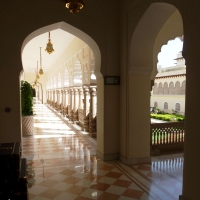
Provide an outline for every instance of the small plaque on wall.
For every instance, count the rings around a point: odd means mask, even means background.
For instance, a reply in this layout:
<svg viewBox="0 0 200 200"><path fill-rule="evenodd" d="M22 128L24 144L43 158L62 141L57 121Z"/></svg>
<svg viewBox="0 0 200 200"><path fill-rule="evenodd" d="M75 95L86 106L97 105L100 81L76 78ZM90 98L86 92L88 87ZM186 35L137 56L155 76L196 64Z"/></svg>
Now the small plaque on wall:
<svg viewBox="0 0 200 200"><path fill-rule="evenodd" d="M107 85L120 85L120 77L118 76L105 76L104 79L104 84Z"/></svg>

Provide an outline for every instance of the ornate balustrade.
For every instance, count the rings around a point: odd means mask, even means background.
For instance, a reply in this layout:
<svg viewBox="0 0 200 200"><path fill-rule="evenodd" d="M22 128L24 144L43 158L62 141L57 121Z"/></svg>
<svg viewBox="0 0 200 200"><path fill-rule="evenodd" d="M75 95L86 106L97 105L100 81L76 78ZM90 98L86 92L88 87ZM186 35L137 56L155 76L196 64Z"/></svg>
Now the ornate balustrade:
<svg viewBox="0 0 200 200"><path fill-rule="evenodd" d="M96 122L97 108L97 90L95 86L90 87L83 87L85 88L78 87L72 88L74 87L67 88L69 89L55 90L49 92L49 98L47 101L48 105L50 105L53 109L62 114L62 116L68 118L68 120L72 122L81 126L82 130L89 132L90 137L97 137L96 130L96 126L97 126Z"/></svg>
<svg viewBox="0 0 200 200"><path fill-rule="evenodd" d="M79 120L78 124L81 126L84 131L89 131L89 116L85 116L85 113L83 109L78 109L78 116Z"/></svg>
<svg viewBox="0 0 200 200"><path fill-rule="evenodd" d="M184 142L184 137L185 131L184 126L184 122L171 122L169 123L159 123L151 124L151 131L150 135L151 143L151 148L152 150L157 149L161 151L161 152L172 151L179 151L183 150Z"/></svg>

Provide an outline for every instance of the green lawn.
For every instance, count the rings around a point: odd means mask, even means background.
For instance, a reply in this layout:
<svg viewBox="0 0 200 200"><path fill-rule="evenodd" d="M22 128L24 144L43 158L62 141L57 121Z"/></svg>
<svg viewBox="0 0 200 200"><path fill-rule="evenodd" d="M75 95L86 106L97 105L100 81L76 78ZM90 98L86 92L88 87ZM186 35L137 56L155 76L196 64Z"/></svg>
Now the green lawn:
<svg viewBox="0 0 200 200"><path fill-rule="evenodd" d="M174 118L174 121L184 121L185 119L185 117L181 115L175 114L163 113L161 114L150 114L151 119L152 118L161 120L166 121L173 121Z"/></svg>

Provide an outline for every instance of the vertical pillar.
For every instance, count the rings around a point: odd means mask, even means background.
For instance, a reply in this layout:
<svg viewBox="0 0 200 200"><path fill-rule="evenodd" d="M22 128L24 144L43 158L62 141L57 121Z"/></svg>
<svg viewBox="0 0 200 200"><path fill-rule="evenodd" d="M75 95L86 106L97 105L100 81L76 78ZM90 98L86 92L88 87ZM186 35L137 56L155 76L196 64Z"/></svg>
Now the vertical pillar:
<svg viewBox="0 0 200 200"><path fill-rule="evenodd" d="M73 120L74 122L78 120L78 100L79 102L78 93L78 89L74 89L74 100L73 115Z"/></svg>
<svg viewBox="0 0 200 200"><path fill-rule="evenodd" d="M53 90L51 90L51 98L50 96L51 100L51 107L53 104Z"/></svg>
<svg viewBox="0 0 200 200"><path fill-rule="evenodd" d="M70 104L69 117L70 120L73 121L73 115L74 101L74 91L72 87L70 90L70 98L71 96L70 100Z"/></svg>
<svg viewBox="0 0 200 200"><path fill-rule="evenodd" d="M65 101L66 97L66 92L63 88L62 93L62 106L63 108L67 105L65 105L66 99Z"/></svg>
<svg viewBox="0 0 200 200"><path fill-rule="evenodd" d="M71 107L71 93L70 89L67 89L68 94L68 98L67 111L67 117L69 118Z"/></svg>
<svg viewBox="0 0 200 200"><path fill-rule="evenodd" d="M53 108L55 108L56 104L56 90L53 90Z"/></svg>
<svg viewBox="0 0 200 200"><path fill-rule="evenodd" d="M59 90L59 96L60 94L59 99L59 106L58 104L59 108L59 112L62 112L62 108L63 98L63 91L61 90Z"/></svg>
<svg viewBox="0 0 200 200"><path fill-rule="evenodd" d="M186 116L185 125L184 155L183 180L182 196L180 196L180 200L193 200L200 199L200 157L199 155L200 149L199 140L200 142L199 125L199 121L200 105L199 107L200 99L200 91L198 86L200 85L200 77L199 79L200 69L199 65L200 61L200 58L197 53L200 45L200 40L198 39L200 34L200 29L196 28L199 22L200 18L199 9L200 3L193 4L193 3L189 1L188 4L189 9L187 15L189 16L185 25L184 41L186 45L183 52L183 56L186 60L186 67L187 65L186 74L187 72L185 103L185 118Z"/></svg>
<svg viewBox="0 0 200 200"><path fill-rule="evenodd" d="M49 99L48 103L50 106L51 102L51 90L49 90Z"/></svg>
<svg viewBox="0 0 200 200"><path fill-rule="evenodd" d="M48 89L47 94L47 103L49 103L49 101L50 91Z"/></svg>
<svg viewBox="0 0 200 200"><path fill-rule="evenodd" d="M90 108L89 123L89 133L91 137L96 137L96 112L97 100L97 96L96 87L92 87L91 89L90 87Z"/></svg>
<svg viewBox="0 0 200 200"><path fill-rule="evenodd" d="M84 88L84 112L86 117L89 113L89 104L90 106L89 100L90 92L89 94L89 89L88 88Z"/></svg>
<svg viewBox="0 0 200 200"><path fill-rule="evenodd" d="M83 89L81 89L83 88L79 89L79 109L83 109Z"/></svg>
<svg viewBox="0 0 200 200"><path fill-rule="evenodd" d="M92 118L96 117L97 111L96 107L97 109L97 92L96 87L92 87L90 90L90 113L92 117Z"/></svg>
<svg viewBox="0 0 200 200"><path fill-rule="evenodd" d="M82 128L84 131L83 124L83 118L85 117L83 111L83 97L84 99L83 94L83 89L81 88L79 88L78 92L79 90L79 98L78 113L78 123L76 124L79 124Z"/></svg>
<svg viewBox="0 0 200 200"><path fill-rule="evenodd" d="M89 90L88 88L84 88L84 113L83 124L83 128L85 131L89 131L89 104L90 106L89 99L89 94L90 96Z"/></svg>
<svg viewBox="0 0 200 200"><path fill-rule="evenodd" d="M63 89L63 93L62 106L62 114L64 117L65 114L65 110L66 106L65 102L66 104L66 91L67 90Z"/></svg>
<svg viewBox="0 0 200 200"><path fill-rule="evenodd" d="M69 102L68 104L69 100L69 93L68 89L66 90L65 91L65 108L68 107L68 106Z"/></svg>
<svg viewBox="0 0 200 200"><path fill-rule="evenodd" d="M59 110L59 105L60 101L59 103L60 99L60 91L58 89L56 92L57 96L56 109Z"/></svg>
<svg viewBox="0 0 200 200"><path fill-rule="evenodd" d="M56 95L56 90L54 90L53 93L53 99L55 104L57 100L56 97L57 93Z"/></svg>
<svg viewBox="0 0 200 200"><path fill-rule="evenodd" d="M49 91L46 91L47 103L49 102Z"/></svg>
<svg viewBox="0 0 200 200"><path fill-rule="evenodd" d="M149 163L151 162L150 153L150 115L149 111L150 107L150 99L149 90L151 83L151 69L142 69L142 67L134 68L134 67L129 70L127 91L128 93L127 106L122 114L126 112L126 130L121 130L120 149L120 160L124 163L128 165L136 164ZM122 120L125 124L125 122L122 116Z"/></svg>

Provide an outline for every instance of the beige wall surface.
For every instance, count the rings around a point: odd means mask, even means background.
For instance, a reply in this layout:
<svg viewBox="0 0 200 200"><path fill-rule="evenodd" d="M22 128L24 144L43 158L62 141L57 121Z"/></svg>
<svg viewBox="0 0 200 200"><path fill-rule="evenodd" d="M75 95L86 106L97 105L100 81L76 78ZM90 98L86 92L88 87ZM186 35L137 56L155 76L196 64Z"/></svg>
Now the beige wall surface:
<svg viewBox="0 0 200 200"><path fill-rule="evenodd" d="M59 71L62 75L64 72L64 71L66 68L70 70L71 71L73 71L73 69L76 59L77 59L80 61L81 65L82 68L83 66L86 62L89 68L89 74L90 72L90 62L91 58L90 53L91 55L91 50L87 44L78 38L74 38L69 45L64 51L61 55L57 60L56 62L52 64L51 69L47 72L47 76L48 80L55 75L58 75Z"/></svg>
<svg viewBox="0 0 200 200"><path fill-rule="evenodd" d="M154 102L158 102L158 107L159 109L164 111L167 112L172 113L172 109L175 110L175 105L176 103L180 103L180 111L178 111L178 114L185 115L185 96L183 95L155 95L151 96L151 107L154 107ZM164 103L167 102L168 104L168 110L164 109Z"/></svg>
<svg viewBox="0 0 200 200"><path fill-rule="evenodd" d="M20 96L20 90L19 77L22 70L21 53L25 44L31 39L39 34L50 31L55 28L52 24L56 24L62 22L66 25L64 29L77 36L91 47L95 57L95 73L97 76L97 84L100 90L100 97L98 94L98 114L97 118L98 122L98 148L99 154L103 157L116 158L119 154L123 155L123 160L136 159L140 156L146 156L148 161L150 144L143 149L144 145L148 143L148 137L149 127L147 123L148 118L146 110L142 119L139 109L132 113L134 106L140 106L146 108L149 113L150 95L150 88L147 93L147 87L150 87L150 78L155 71L156 57L162 45L171 38L183 33L182 32L182 25L175 31L167 36L163 28L166 22L174 13L178 9L181 15L177 15L175 22L179 23L182 17L184 28L184 40L183 55L186 60L187 70L186 101L186 116L185 129L186 133L185 144L183 193L183 197L189 200L199 199L200 195L200 182L199 178L200 158L197 152L200 152L199 136L199 117L195 120L196 113L200 113L200 109L199 105L200 99L199 80L200 69L198 66L200 62L199 50L200 42L199 38L200 32L199 25L200 17L199 12L200 2L196 0L185 1L181 0L166 0L163 2L156 0L122 0L118 1L114 0L97 0L93 1L89 0L84 0L86 6L81 12L74 16L65 8L63 1L53 0L35 0L25 1L23 0L13 1L11 6L10 1L4 0L0 0L0 6L1 10L0 14L0 18L3 25L0 34L1 41L0 58L1 63L0 70L1 77L0 82L0 111L0 142L7 142L21 141ZM111 87L103 85L103 76L120 76L120 86ZM138 80L144 95L141 96L135 86ZM140 136L142 120L145 122L144 132L144 137ZM131 147L136 141L141 142L141 149L139 146ZM8 113L5 112L5 107L10 107L12 112ZM137 122L132 124L131 118ZM106 121L111 119L111 124ZM40 29L44 32L35 31ZM110 126L115 124L114 129ZM129 135L132 139L129 141Z"/></svg>
<svg viewBox="0 0 200 200"><path fill-rule="evenodd" d="M187 81L186 80L186 76L185 75L176 77L171 77L168 75L180 74L184 74L186 73L185 69L182 70L170 71L156 74L158 75L154 82L153 90L151 91L150 106L153 107L154 107L154 102L158 102L158 108L167 112L172 113L172 109L175 110L175 105L176 103L180 103L180 110L178 113L182 115L185 115L185 95L179 94L169 95L171 94L155 94L154 91L155 84L157 84L157 88L161 82L163 88L164 86L164 84L167 83L169 89L169 85L171 82L175 85L178 81L180 83L180 87L182 87L183 82ZM167 102L168 104L168 110L165 110L164 107L164 103ZM160 78L163 76L168 76L170 77Z"/></svg>

